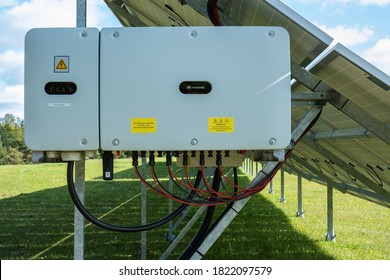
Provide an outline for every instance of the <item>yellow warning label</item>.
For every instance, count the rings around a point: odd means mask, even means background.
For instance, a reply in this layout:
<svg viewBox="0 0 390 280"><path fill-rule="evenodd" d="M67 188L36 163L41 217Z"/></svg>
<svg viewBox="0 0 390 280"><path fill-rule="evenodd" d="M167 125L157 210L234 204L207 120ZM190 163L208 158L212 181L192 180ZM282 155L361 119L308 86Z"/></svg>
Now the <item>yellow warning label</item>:
<svg viewBox="0 0 390 280"><path fill-rule="evenodd" d="M56 68L58 70L67 70L68 68L66 64L62 58L57 65Z"/></svg>
<svg viewBox="0 0 390 280"><path fill-rule="evenodd" d="M230 117L212 117L208 118L208 132L211 133L233 133L234 131L234 118Z"/></svg>
<svg viewBox="0 0 390 280"><path fill-rule="evenodd" d="M54 72L57 73L69 73L69 68L70 68L69 64L70 58L69 56L54 56Z"/></svg>
<svg viewBox="0 0 390 280"><path fill-rule="evenodd" d="M156 133L157 130L156 125L156 118L132 118L131 121L131 133Z"/></svg>

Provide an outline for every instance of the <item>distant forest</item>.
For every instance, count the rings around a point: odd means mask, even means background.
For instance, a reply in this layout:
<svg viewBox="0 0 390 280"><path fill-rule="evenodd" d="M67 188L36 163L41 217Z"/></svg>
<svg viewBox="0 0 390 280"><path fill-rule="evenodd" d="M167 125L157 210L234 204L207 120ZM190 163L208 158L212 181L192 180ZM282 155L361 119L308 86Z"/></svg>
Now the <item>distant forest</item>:
<svg viewBox="0 0 390 280"><path fill-rule="evenodd" d="M31 162L31 150L28 149L24 142L24 122L18 118L11 114L5 114L4 118L0 118L0 165L15 164L23 164Z"/></svg>

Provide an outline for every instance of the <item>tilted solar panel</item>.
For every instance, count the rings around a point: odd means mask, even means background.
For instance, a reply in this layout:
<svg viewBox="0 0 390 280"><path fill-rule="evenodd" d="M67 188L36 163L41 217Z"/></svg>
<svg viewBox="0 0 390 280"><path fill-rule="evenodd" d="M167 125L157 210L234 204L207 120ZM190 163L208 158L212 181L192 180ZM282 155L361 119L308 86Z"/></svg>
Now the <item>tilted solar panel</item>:
<svg viewBox="0 0 390 280"><path fill-rule="evenodd" d="M242 1L221 1L220 7L225 13L220 13L226 25L269 26L281 26L288 30L290 35L291 55L291 60L302 66L306 66L316 58L319 54L323 52L332 41L331 37L281 2L272 0L266 1L248 0ZM198 26L212 25L207 16L206 6L207 1L192 0L182 1L188 4L183 5L177 0L158 1L154 0L144 1L131 0L117 1L105 0L110 8L122 23L126 26L183 26L187 25ZM120 2L120 6L117 5L116 2Z"/></svg>
<svg viewBox="0 0 390 280"><path fill-rule="evenodd" d="M348 192L383 205L390 206L390 147L389 143L390 123L390 77L340 44L335 44L313 63L308 68L313 74L341 95L345 103L338 106L325 105L320 119L308 135L310 139L296 147L295 154L309 166L315 169L323 176L339 185L341 184L358 187L358 189L349 188ZM294 91L304 91L308 89L298 82L293 85ZM293 114L296 118L307 110L303 107L294 109ZM332 156L338 157L347 167L335 163L328 158ZM298 164L293 167L301 171L305 170L304 166ZM357 172L361 177L360 181L350 172ZM360 116L368 116L371 118L362 120ZM344 107L351 106L344 112ZM319 151L318 146L324 149Z"/></svg>

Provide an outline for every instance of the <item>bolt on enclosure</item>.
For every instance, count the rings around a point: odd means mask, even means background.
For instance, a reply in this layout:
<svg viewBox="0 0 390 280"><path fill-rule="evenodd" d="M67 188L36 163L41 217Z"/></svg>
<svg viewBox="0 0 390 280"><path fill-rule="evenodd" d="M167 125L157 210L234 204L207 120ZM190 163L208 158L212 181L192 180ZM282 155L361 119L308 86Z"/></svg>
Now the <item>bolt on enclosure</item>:
<svg viewBox="0 0 390 280"><path fill-rule="evenodd" d="M95 150L99 148L98 101L99 30L95 28L43 28L30 30L25 36L25 141L27 146L34 151L80 151Z"/></svg>
<svg viewBox="0 0 390 280"><path fill-rule="evenodd" d="M108 151L117 150L235 150L248 149L274 150L286 148L290 144L291 130L290 48L288 32L280 27L183 27L178 28L152 27L143 28L106 28L101 30L100 53L100 124L101 148Z"/></svg>

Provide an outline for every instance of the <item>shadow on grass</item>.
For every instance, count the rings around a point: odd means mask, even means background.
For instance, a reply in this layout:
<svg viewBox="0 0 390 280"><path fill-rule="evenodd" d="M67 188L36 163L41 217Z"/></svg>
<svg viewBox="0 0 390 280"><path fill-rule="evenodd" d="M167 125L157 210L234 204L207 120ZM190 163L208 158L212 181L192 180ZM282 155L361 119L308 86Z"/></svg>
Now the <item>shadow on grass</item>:
<svg viewBox="0 0 390 280"><path fill-rule="evenodd" d="M0 259L73 259L73 206L66 187L62 186L28 194L23 194L13 197L0 200L0 225ZM294 230L288 217L264 197L258 195L250 200L234 221L207 254L207 259L331 259L314 242L304 235ZM86 204L91 212L98 217L106 213L120 204L124 204L113 213L103 218L104 221L124 226L138 225L140 221L140 182L136 180L101 181L96 179L86 182ZM140 233L117 233L104 230L92 225L87 227L85 231L85 259L140 259ZM158 259L169 244L163 236L167 231L167 225L147 233L149 259ZM148 191L148 222L156 221L167 214L167 200ZM132 170L128 169L115 174L115 179L126 179L135 178ZM246 177L241 174L240 181L247 181ZM190 234L184 241L192 240ZM197 229L193 227L191 234L195 233ZM223 205L218 211L223 210ZM173 257L181 253L177 252ZM182 244L181 249L186 245Z"/></svg>
<svg viewBox="0 0 390 280"><path fill-rule="evenodd" d="M226 256L227 259L245 259L268 260L328 260L333 258L321 249L316 243L305 235L295 230L291 224L291 217L289 217L261 194L251 199L211 249L206 255L206 259L218 259L222 256Z"/></svg>

